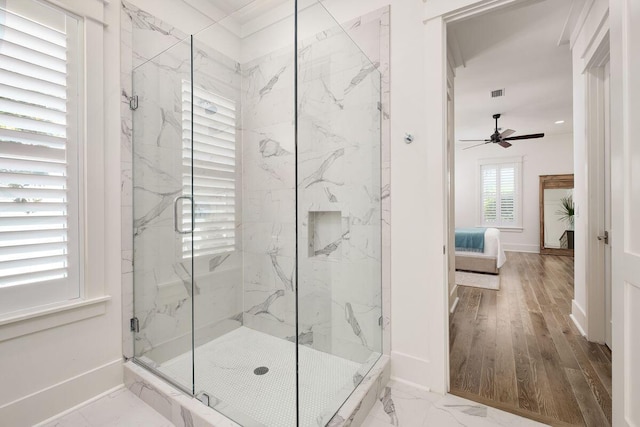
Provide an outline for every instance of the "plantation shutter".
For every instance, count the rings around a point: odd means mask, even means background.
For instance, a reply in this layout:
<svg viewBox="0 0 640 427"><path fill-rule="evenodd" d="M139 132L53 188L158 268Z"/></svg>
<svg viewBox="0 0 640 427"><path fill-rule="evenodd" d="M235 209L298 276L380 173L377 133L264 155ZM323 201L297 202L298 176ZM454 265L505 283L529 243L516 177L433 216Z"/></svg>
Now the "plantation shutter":
<svg viewBox="0 0 640 427"><path fill-rule="evenodd" d="M191 82L183 81L182 89L183 111L183 164L185 172L183 176L183 193L190 196L193 191L194 209L193 256L211 255L233 251L235 247L236 193L236 109L234 102L200 88L196 87L193 96L193 127L191 119L192 106L191 99L192 93ZM189 229L191 222L191 206L186 202L183 209L183 229ZM191 236L186 236L183 240L182 252L184 258L191 257ZM193 128L193 147L191 143L191 132Z"/></svg>
<svg viewBox="0 0 640 427"><path fill-rule="evenodd" d="M520 196L518 186L519 163L503 163L501 164L487 164L481 165L481 222L483 226L502 227L518 227L520 221L518 209Z"/></svg>
<svg viewBox="0 0 640 427"><path fill-rule="evenodd" d="M482 189L481 199L482 203L482 221L485 226L491 224L496 225L498 221L498 202L497 204L498 178L496 166L486 165L481 167L481 173L482 181L481 185Z"/></svg>
<svg viewBox="0 0 640 427"><path fill-rule="evenodd" d="M4 8L0 7L0 96L0 289L38 283L50 283L53 290L53 282L77 277L71 269L79 263L69 258L77 255L76 243L70 242L77 232L69 229L77 229L77 196L70 196L70 181L78 178L70 170L70 157L77 155L69 143L70 126L74 125L75 116L71 118L68 113L73 96L68 83L70 76L68 71L69 37L66 32L32 20ZM47 8L43 20L65 24L66 15L59 10ZM24 302L17 302L17 308Z"/></svg>
<svg viewBox="0 0 640 427"><path fill-rule="evenodd" d="M499 169L500 173L499 185L500 189L499 195L500 217L500 222L502 226L506 226L515 225L516 221L516 165L501 165Z"/></svg>

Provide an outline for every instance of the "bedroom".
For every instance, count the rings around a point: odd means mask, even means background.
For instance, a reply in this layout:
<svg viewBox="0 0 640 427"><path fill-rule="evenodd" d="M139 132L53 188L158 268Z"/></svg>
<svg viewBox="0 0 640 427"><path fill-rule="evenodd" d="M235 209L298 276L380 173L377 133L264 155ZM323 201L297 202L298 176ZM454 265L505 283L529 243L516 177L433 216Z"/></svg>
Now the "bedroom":
<svg viewBox="0 0 640 427"><path fill-rule="evenodd" d="M548 0L516 6L456 23L449 28L448 43L450 72L449 107L455 118L449 125L449 140L455 142L448 161L454 166L450 202L450 246L457 248L449 271L450 311L450 387L451 393L546 423L577 425L611 425L611 347L588 342L574 316L574 246L583 244L585 236L576 236L579 201L587 187L574 165L584 165L583 149L574 147L573 75L572 58L566 28L571 26L578 2ZM576 247L576 257L585 249Z"/></svg>

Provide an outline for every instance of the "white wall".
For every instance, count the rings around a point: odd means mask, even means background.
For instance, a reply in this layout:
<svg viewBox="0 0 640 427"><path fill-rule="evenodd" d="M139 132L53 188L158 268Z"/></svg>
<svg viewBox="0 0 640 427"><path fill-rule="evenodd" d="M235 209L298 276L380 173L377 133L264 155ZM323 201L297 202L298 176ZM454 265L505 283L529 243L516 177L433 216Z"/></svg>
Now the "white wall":
<svg viewBox="0 0 640 427"><path fill-rule="evenodd" d="M442 204L443 200L442 153L441 146L427 146L427 130L427 116L425 101L426 96L444 98L444 88L437 87L429 93L425 86L427 52L424 41L434 39L426 34L423 22L424 4L423 0L404 0L400 2L361 0L327 0L322 3L335 17L338 22L343 22L391 3L391 220L391 337L392 377L438 391L445 392L444 360L441 353L433 351L441 340L444 344L446 330L430 320L434 317L444 316L445 298L440 304L436 290L446 282L440 279L444 273L443 250L444 236ZM415 141L408 146L403 140L406 131L415 135ZM439 58L429 58L431 64Z"/></svg>
<svg viewBox="0 0 640 427"><path fill-rule="evenodd" d="M539 232L540 228L539 207L539 175L566 174L573 174L573 134L560 134L558 135L548 135L541 139L528 141L516 141L512 147L505 149L494 144L463 150L467 145L457 144L456 149L456 195L456 227L475 227L480 225L479 208L479 177L478 160L483 159L495 159L521 156L523 160L522 169L522 211L523 227L522 231L502 230L501 237L506 251L539 252Z"/></svg>
<svg viewBox="0 0 640 427"><path fill-rule="evenodd" d="M106 137L104 153L97 153L105 162L105 183L99 194L104 195L105 221L103 236L89 242L90 251L100 254L105 260L104 275L98 277L95 289L104 287L104 294L112 296L104 308L103 314L10 339L0 340L0 426L30 426L122 383L122 360L120 322L121 305L120 290L120 217L118 209L120 193L119 136L119 62L111 60L102 62L102 58L119 58L119 3L111 2L102 18L102 2L97 0L86 1L60 0L61 4L82 10L99 8L100 13L90 15L111 24L105 29L104 38L96 38L96 44L87 46L95 56L90 58L91 76L88 80L89 89L105 93L104 103L90 104L92 111L101 113L92 119L100 129L90 128L89 133L98 131ZM100 34L102 26L89 19L86 31L91 34ZM51 325L53 320L66 316L53 314L42 319L42 323ZM0 328L2 332L11 325L2 324ZM99 296L88 292L87 298ZM17 324L27 325L29 320Z"/></svg>

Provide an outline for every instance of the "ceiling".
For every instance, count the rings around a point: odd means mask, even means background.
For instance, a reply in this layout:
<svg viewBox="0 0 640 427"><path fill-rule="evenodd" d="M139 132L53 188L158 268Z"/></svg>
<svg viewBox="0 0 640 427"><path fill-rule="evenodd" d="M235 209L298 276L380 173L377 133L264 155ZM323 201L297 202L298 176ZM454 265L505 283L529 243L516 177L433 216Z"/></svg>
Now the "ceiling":
<svg viewBox="0 0 640 427"><path fill-rule="evenodd" d="M238 25L242 25L269 13L281 5L288 4L291 15L295 9L295 3L291 0L181 0L186 4L216 22L226 19L232 19Z"/></svg>
<svg viewBox="0 0 640 427"><path fill-rule="evenodd" d="M517 131L514 136L532 133L560 134L572 132L572 71L571 52L567 43L558 46L560 40L566 41L566 23L570 15L572 0L545 0L522 6L516 6L496 11L449 26L449 50L457 63L455 83L455 140L488 138L495 126L492 114L502 113L499 126L504 129L513 129ZM505 88L505 96L491 99L490 91ZM564 120L564 124L554 124L560 120Z"/></svg>

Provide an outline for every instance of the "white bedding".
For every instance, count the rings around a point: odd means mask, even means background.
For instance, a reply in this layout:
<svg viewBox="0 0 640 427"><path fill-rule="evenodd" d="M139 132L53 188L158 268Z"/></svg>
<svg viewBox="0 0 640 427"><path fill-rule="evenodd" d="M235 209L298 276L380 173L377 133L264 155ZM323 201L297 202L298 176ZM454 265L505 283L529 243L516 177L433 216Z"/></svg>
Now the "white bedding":
<svg viewBox="0 0 640 427"><path fill-rule="evenodd" d="M501 245L500 234L500 230L493 228L487 228L484 239L484 252L482 253L462 251L456 251L456 254L471 257L481 257L485 258L487 257L496 258L497 262L497 268L501 268L506 261L506 255Z"/></svg>

